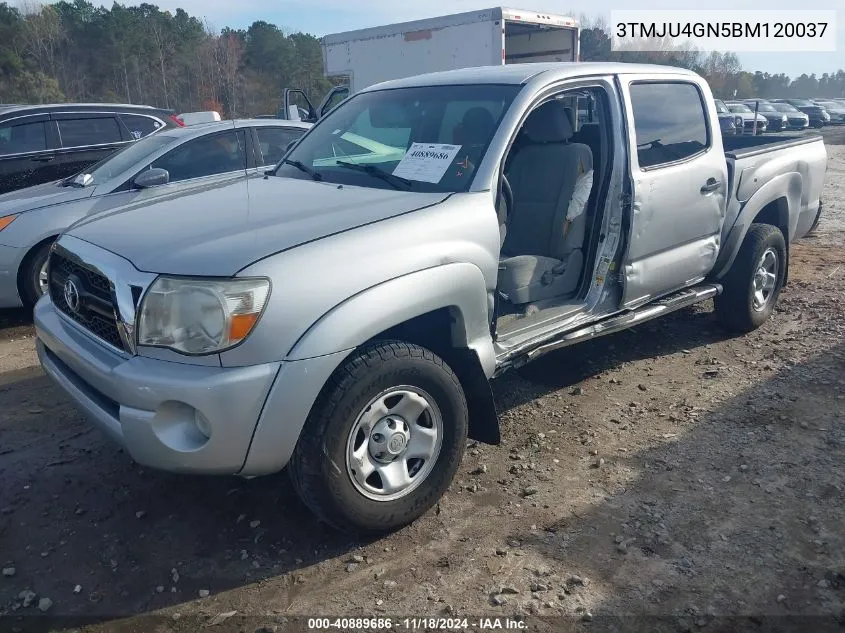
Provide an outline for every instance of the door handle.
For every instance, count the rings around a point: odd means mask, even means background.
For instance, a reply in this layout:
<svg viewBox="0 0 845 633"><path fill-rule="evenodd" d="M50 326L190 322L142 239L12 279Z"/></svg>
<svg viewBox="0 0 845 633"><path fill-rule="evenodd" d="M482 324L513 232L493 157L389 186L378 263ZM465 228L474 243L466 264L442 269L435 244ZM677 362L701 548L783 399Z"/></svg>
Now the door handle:
<svg viewBox="0 0 845 633"><path fill-rule="evenodd" d="M703 195L717 191L721 186L721 182L714 178L709 178L703 186L701 187L700 192Z"/></svg>
<svg viewBox="0 0 845 633"><path fill-rule="evenodd" d="M55 155L49 155L47 156L34 157L30 159L30 160L34 162L49 162L55 159Z"/></svg>

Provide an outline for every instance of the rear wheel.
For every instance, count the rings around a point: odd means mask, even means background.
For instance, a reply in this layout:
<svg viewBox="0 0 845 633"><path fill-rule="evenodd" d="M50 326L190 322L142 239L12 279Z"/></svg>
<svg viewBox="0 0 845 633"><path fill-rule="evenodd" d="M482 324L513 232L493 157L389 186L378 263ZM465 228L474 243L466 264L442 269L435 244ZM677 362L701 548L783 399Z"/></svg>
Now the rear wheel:
<svg viewBox="0 0 845 633"><path fill-rule="evenodd" d="M48 291L47 264L52 243L50 242L38 247L31 252L22 263L21 278L21 298L25 304L30 307L34 305L42 295Z"/></svg>
<svg viewBox="0 0 845 633"><path fill-rule="evenodd" d="M783 285L786 268L787 257L785 241L782 232L775 226L763 224L752 224L745 238L735 261L723 282L724 292L715 301L717 317L729 328L737 331L746 332L754 330L764 323L771 315Z"/></svg>
<svg viewBox="0 0 845 633"><path fill-rule="evenodd" d="M457 377L448 365L430 350L404 342L392 341L373 344L358 351L337 370L324 388L306 423L291 460L289 471L295 488L302 501L323 520L341 530L356 532L381 532L395 529L413 521L427 511L448 488L462 458L467 434L468 418L465 396Z"/></svg>

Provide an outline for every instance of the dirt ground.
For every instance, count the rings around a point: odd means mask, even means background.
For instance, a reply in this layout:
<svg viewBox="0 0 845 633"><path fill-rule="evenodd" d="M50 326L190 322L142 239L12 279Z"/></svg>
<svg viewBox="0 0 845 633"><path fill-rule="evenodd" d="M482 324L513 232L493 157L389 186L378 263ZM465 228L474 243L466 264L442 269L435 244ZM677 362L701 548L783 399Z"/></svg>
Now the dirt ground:
<svg viewBox="0 0 845 633"><path fill-rule="evenodd" d="M33 330L20 310L0 315L0 631L58 630L187 632L202 629L256 633L308 630L307 615L394 617L394 628L406 628L399 618L418 616L518 618L536 631L814 631L841 630L845 620L845 130L826 133L830 158L823 219L816 233L793 247L789 284L771 321L752 335L733 339L714 323L708 305L554 354L493 383L503 423L503 443L494 447L472 443L454 484L435 510L402 531L370 542L352 540L317 523L293 495L285 474L253 480L176 476L140 468L88 424L41 372L34 353Z"/></svg>

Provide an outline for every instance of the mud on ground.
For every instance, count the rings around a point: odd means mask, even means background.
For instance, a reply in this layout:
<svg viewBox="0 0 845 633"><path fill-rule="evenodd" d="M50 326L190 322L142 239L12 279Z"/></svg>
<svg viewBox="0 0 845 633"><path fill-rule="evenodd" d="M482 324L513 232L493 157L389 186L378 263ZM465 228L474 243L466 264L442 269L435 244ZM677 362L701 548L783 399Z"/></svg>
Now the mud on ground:
<svg viewBox="0 0 845 633"><path fill-rule="evenodd" d="M89 426L40 372L34 352L32 329L22 312L0 313L0 626L0 630L193 631L208 625L215 631L285 631L308 624L297 615L525 617L532 630L833 630L845 617L845 331L845 147L842 133L828 134L830 159L823 218L817 232L794 246L788 286L771 321L752 335L734 339L715 323L706 305L550 356L493 383L504 431L500 447L471 444L456 480L438 506L418 522L390 536L367 542L352 540L318 524L293 495L285 474L254 480L177 476L142 469Z"/></svg>

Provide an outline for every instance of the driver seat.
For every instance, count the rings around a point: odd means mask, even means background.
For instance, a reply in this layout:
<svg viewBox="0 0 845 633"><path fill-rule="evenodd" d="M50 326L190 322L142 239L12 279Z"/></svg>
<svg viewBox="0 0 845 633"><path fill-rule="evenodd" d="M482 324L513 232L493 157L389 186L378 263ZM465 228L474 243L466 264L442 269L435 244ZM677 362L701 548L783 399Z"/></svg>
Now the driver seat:
<svg viewBox="0 0 845 633"><path fill-rule="evenodd" d="M580 279L584 263L582 248L586 233L586 209L570 222L565 219L578 177L593 168L592 153L588 145L570 142L574 132L571 121L563 104L555 99L545 103L530 114L523 126L521 143L512 159L507 177L513 193L513 201L500 261L498 285L499 292L512 304L519 305L574 293Z"/></svg>

